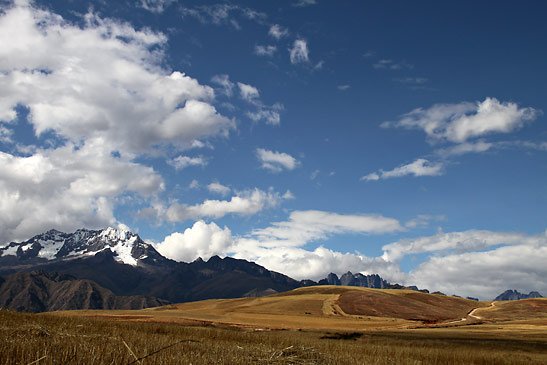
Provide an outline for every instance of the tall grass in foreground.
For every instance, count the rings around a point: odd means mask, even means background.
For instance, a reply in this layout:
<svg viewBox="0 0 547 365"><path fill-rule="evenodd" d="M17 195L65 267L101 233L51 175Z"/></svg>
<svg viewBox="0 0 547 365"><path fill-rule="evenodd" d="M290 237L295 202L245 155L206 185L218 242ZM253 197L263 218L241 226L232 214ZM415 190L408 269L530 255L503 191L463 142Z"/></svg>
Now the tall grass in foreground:
<svg viewBox="0 0 547 365"><path fill-rule="evenodd" d="M119 322L71 317L17 313L0 310L0 364L211 364L530 364L547 362L546 342L501 341L461 338L454 338L392 333L369 333L362 335L348 336L308 332L279 331L275 332L255 332L209 327L193 327L171 324Z"/></svg>

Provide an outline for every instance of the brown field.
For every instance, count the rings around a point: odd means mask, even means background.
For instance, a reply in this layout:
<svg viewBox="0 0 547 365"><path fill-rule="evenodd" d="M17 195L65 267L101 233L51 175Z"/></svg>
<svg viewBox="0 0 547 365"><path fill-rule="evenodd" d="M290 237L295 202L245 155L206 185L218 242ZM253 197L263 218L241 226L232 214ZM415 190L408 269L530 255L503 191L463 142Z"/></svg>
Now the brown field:
<svg viewBox="0 0 547 365"><path fill-rule="evenodd" d="M350 287L323 286L304 288L267 297L217 300L178 304L136 311L69 311L35 315L0 311L0 364L38 363L43 364L116 364L131 363L158 364L404 364L547 364L547 299L534 299L511 302L477 302L464 299L402 290L384 290Z"/></svg>

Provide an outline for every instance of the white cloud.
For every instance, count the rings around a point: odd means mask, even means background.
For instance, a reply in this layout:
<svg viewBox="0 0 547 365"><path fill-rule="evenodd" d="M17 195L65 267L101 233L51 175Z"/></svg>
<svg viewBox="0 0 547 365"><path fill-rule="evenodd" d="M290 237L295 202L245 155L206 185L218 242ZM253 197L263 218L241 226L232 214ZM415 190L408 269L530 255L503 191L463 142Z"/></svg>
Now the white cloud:
<svg viewBox="0 0 547 365"><path fill-rule="evenodd" d="M287 28L283 27L278 24L275 24L270 27L269 32L268 34L274 38L278 40L289 35L289 32Z"/></svg>
<svg viewBox="0 0 547 365"><path fill-rule="evenodd" d="M211 82L212 82L220 86L222 91L226 96L231 97L233 94L234 83L229 80L229 76L225 74L220 74L222 75L216 75L212 77Z"/></svg>
<svg viewBox="0 0 547 365"><path fill-rule="evenodd" d="M229 251L232 242L231 231L225 226L223 230L213 222L208 224L201 220L194 223L192 227L187 229L182 233L176 232L166 237L163 242L154 245L158 252L168 258L178 261L189 262L193 261L199 257L206 260L215 255L225 256Z"/></svg>
<svg viewBox="0 0 547 365"><path fill-rule="evenodd" d="M282 198L279 193L273 192L265 192L259 189L256 189L239 192L229 200L205 200L203 203L191 206L184 204L175 203L169 206L165 213L165 218L170 222L179 222L191 219L199 219L207 217L217 219L229 214L234 214L248 216L255 214L266 208L277 206Z"/></svg>
<svg viewBox="0 0 547 365"><path fill-rule="evenodd" d="M314 241L326 239L330 236L336 234L380 234L398 231L403 229L397 220L376 215L345 215L329 212L309 210L311 211L295 211L291 213L288 221L274 223L269 227L253 231L249 236L235 239L231 251L234 257L255 261L269 269L281 272L297 279L321 279L331 272L342 274L348 271L368 273L379 273L389 279L398 280L404 277L396 263L386 261L382 258L369 258L359 254L337 252L320 246L310 251L299 247Z"/></svg>
<svg viewBox="0 0 547 365"><path fill-rule="evenodd" d="M316 0L298 0L297 2L293 3L293 6L296 7L304 7L312 5L314 5L317 3Z"/></svg>
<svg viewBox="0 0 547 365"><path fill-rule="evenodd" d="M236 239L232 249L233 257L253 261L271 270L283 273L299 280L306 279L319 280L324 278L331 272L342 274L348 271L359 272L366 274L380 274L383 278L397 282L406 275L401 272L397 264L386 262L380 258L370 258L362 255L350 253L344 253L325 248L320 246L312 250L308 250L297 247L263 247L259 241L252 239L240 239Z"/></svg>
<svg viewBox="0 0 547 365"><path fill-rule="evenodd" d="M290 155L286 153L276 152L278 151L270 151L259 147L256 151L257 157L262 164L262 168L269 170L273 172L280 172L284 170L282 169L292 170L299 166L300 162Z"/></svg>
<svg viewBox="0 0 547 365"><path fill-rule="evenodd" d="M313 68L314 71L319 70L321 70L323 67L325 62L326 61L322 60L318 62Z"/></svg>
<svg viewBox="0 0 547 365"><path fill-rule="evenodd" d="M0 152L0 243L15 240L23 240L52 228L67 231L73 231L82 227L93 228L102 228L109 225L116 225L116 220L113 215L113 205L120 194L136 194L148 198L164 189L163 180L153 169L130 161L122 157L114 157L108 152L87 144L77 148L71 144L52 150L36 150L31 156L22 157Z"/></svg>
<svg viewBox="0 0 547 365"><path fill-rule="evenodd" d="M349 89L352 86L348 85L339 85L337 88L341 91L345 91Z"/></svg>
<svg viewBox="0 0 547 365"><path fill-rule="evenodd" d="M474 142L467 142L459 144L443 149L439 149L435 151L439 156L446 157L457 156L469 153L478 153L485 152L496 146L494 143L486 142L481 140Z"/></svg>
<svg viewBox="0 0 547 365"><path fill-rule="evenodd" d="M42 148L30 145L15 145L18 151L24 151L25 157L2 152L0 188L0 241L24 239L51 228L70 231L83 227L96 228L118 224L113 212L118 204L138 198L143 204L151 203L164 188L163 180L157 172L134 160L144 154L163 154L198 145L209 146L207 139L217 136L226 136L235 126L235 122L219 114L212 104L215 96L213 89L178 71L168 71L162 67L167 39L164 34L145 28L137 30L127 23L103 18L91 12L83 16L79 23L72 23L47 10L35 9L27 2L18 2L0 13L0 119L9 131L16 122L15 107L22 106L29 109L28 120L37 136L52 135L50 145ZM178 162L191 164L199 161L183 159ZM5 137L11 133L1 133Z"/></svg>
<svg viewBox="0 0 547 365"><path fill-rule="evenodd" d="M252 236L257 238L263 246L278 247L283 247L300 246L315 240L327 238L330 234L353 233L371 233L378 234L399 231L403 229L398 221L392 218L388 218L378 215L347 215L315 210L310 210L306 211L294 211L291 213L288 221L273 223L271 227L256 230L252 232Z"/></svg>
<svg viewBox="0 0 547 365"><path fill-rule="evenodd" d="M257 88L253 86L239 82L237 84L239 89L241 98L247 101L247 102L254 103L259 97L259 92Z"/></svg>
<svg viewBox="0 0 547 365"><path fill-rule="evenodd" d="M213 182L207 186L207 189L211 192L219 194L223 196L224 196L228 195L231 191L231 188L228 187L221 184L217 182Z"/></svg>
<svg viewBox="0 0 547 365"><path fill-rule="evenodd" d="M145 9L151 12L156 13L162 13L170 4L174 2L174 0L141 0L141 2L140 6Z"/></svg>
<svg viewBox="0 0 547 365"><path fill-rule="evenodd" d="M405 223L405 227L409 228L424 227L428 226L431 220L432 221L442 221L446 220L446 217L442 215L433 216L431 215L427 215L421 214Z"/></svg>
<svg viewBox="0 0 547 365"><path fill-rule="evenodd" d="M255 54L261 56L271 56L276 52L277 48L276 46L270 45L265 46L263 45L256 45L254 51Z"/></svg>
<svg viewBox="0 0 547 365"><path fill-rule="evenodd" d="M420 158L413 162L405 165L400 166L392 170L388 171L380 170L378 173L374 172L364 176L359 180L366 181L375 181L381 179L400 177L408 175L419 176L437 176L442 174L442 170L444 166L443 163L439 162L433 163L425 159Z"/></svg>
<svg viewBox="0 0 547 365"><path fill-rule="evenodd" d="M205 166L208 164L207 160L203 157L202 156L196 157L192 157L184 156L180 155L173 159L168 161L168 164L172 166L177 170L183 169L189 166Z"/></svg>
<svg viewBox="0 0 547 365"><path fill-rule="evenodd" d="M392 61L394 60L388 59L380 59L374 64L373 65L374 68L379 69L388 69L395 70L408 69L412 69L414 66L405 62L406 61L396 62Z"/></svg>
<svg viewBox="0 0 547 365"><path fill-rule="evenodd" d="M169 73L160 67L162 53L157 50L163 47L167 39L163 34L145 30L137 31L128 24L108 19L103 19L92 13L86 14L84 27L71 24L54 14L24 6L15 6L4 13L0 18L0 67L3 75L0 79L0 88L5 96L0 99L0 116L5 122L13 119L15 105L24 105L30 109L29 121L38 135L50 130L77 144L83 139L99 142L112 149L129 152L145 152L154 146L168 144L188 146L193 140L218 135L225 135L235 127L235 122L218 114L210 102L215 97L212 89L177 71Z"/></svg>
<svg viewBox="0 0 547 365"><path fill-rule="evenodd" d="M255 112L250 111L245 114L254 121L257 122L261 120L265 120L266 124L273 125L279 125L281 120L280 113L285 108L281 103L276 103L270 107L262 104L263 103L257 103L258 110Z"/></svg>
<svg viewBox="0 0 547 365"><path fill-rule="evenodd" d="M516 289L522 292L536 290L545 295L547 291L547 284L544 279L547 274L545 263L547 259L547 237L543 234L535 236L530 236L518 233L505 233L485 231L468 231L443 234L398 242L384 247L393 259L411 253L434 252L435 255L409 273L406 281L431 290L440 290L448 294L456 293L460 295L477 297L486 300L490 300L507 289Z"/></svg>
<svg viewBox="0 0 547 365"><path fill-rule="evenodd" d="M283 104L276 103L271 106L263 104L260 98L259 90L254 86L238 82L237 84L239 89L241 98L256 107L256 111L247 111L246 114L249 118L256 122L261 120L265 120L267 125L280 125L280 113L284 108Z"/></svg>
<svg viewBox="0 0 547 365"><path fill-rule="evenodd" d="M426 252L430 252L451 250L459 252L465 252L482 250L495 245L506 244L529 243L535 242L537 238L518 233L495 232L489 231L472 230L463 232L441 233L431 236L415 238L416 239L405 239L383 246L384 254L384 258L390 261L398 260L406 255Z"/></svg>
<svg viewBox="0 0 547 365"><path fill-rule="evenodd" d="M311 181L312 180L315 180L319 174L320 172L321 171L317 169L315 170L314 170L310 176Z"/></svg>
<svg viewBox="0 0 547 365"><path fill-rule="evenodd" d="M191 189L198 189L200 186L199 181L195 179L193 179L189 185L188 187Z"/></svg>
<svg viewBox="0 0 547 365"><path fill-rule="evenodd" d="M482 102L471 103L467 102L456 104L437 104L427 109L418 108L406 114L397 122L386 122L381 125L385 127L401 127L409 129L423 129L427 136L433 140L444 140L459 143L463 143L469 139L493 133L508 133L520 128L524 125L526 121L534 120L542 112L530 107L521 108L514 102L500 102L495 98L487 98Z"/></svg>
<svg viewBox="0 0 547 365"><path fill-rule="evenodd" d="M237 19L239 15L247 19L252 20L262 25L267 17L266 14L256 11L252 9L232 4L215 4L213 5L203 5L190 8L181 7L181 13L183 17L187 16L191 16L197 19L203 24L230 25L237 30L242 29Z"/></svg>
<svg viewBox="0 0 547 365"><path fill-rule="evenodd" d="M293 47L289 49L290 55L290 60L292 64L302 63L305 62L309 62L309 52L306 40L298 39L293 42Z"/></svg>

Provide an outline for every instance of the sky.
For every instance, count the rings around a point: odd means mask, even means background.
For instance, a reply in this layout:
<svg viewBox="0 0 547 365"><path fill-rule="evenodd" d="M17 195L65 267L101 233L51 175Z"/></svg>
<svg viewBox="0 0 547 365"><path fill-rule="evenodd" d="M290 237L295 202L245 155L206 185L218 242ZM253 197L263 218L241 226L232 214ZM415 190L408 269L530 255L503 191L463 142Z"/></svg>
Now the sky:
<svg viewBox="0 0 547 365"><path fill-rule="evenodd" d="M547 294L547 142L546 2L542 1L450 2L288 0L284 1L180 1L172 0L58 1L0 1L0 244L24 240L50 229L65 231L118 227L135 231L166 257L187 262L216 255L246 259L298 279L320 280L330 272L376 274L391 282L488 300L507 289Z"/></svg>

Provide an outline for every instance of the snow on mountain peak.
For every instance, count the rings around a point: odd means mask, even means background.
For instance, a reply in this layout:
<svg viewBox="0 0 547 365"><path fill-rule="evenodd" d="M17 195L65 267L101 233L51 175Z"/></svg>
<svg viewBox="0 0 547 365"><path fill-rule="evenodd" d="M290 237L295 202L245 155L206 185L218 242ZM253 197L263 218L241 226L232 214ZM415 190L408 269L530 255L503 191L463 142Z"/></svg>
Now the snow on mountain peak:
<svg viewBox="0 0 547 365"><path fill-rule="evenodd" d="M114 253L114 259L125 264L136 266L139 260L145 259L148 255L150 249L156 251L152 247L141 240L138 235L133 233L125 226L117 228L109 227L100 231L95 231L83 229L78 230L72 234L68 234L54 230L36 236L27 241L20 243L13 242L4 247L0 247L0 255L4 256L11 255L21 257L34 257L51 260L79 256L91 256L108 249Z"/></svg>

